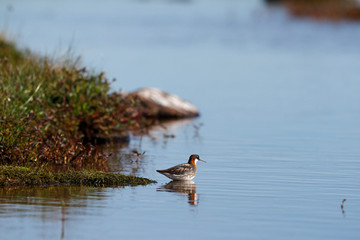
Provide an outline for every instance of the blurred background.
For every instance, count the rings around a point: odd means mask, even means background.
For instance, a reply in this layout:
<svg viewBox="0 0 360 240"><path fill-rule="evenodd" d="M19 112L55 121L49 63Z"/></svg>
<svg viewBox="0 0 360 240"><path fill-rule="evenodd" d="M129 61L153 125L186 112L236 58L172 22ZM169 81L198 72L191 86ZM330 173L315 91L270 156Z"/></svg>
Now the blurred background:
<svg viewBox="0 0 360 240"><path fill-rule="evenodd" d="M134 148L146 153L141 157L121 159L121 154L114 154L111 164L121 172L139 175L157 180L158 184L142 188L76 190L76 198L71 198L67 190L63 190L69 202L66 218L61 215L61 204L47 204L42 213L38 211L37 204L59 202L52 187L47 195L37 191L25 209L20 198L14 200L14 192L1 194L4 207L0 216L1 228L13 227L16 231L7 232L9 237L33 239L61 236L66 239L89 239L103 237L141 239L198 237L210 239L359 239L360 211L360 80L360 1L350 0L266 0L108 0L104 1L84 0L47 1L43 0L3 0L0 4L0 30L20 46L41 54L58 57L69 53L75 57L81 55L82 64L98 72L103 70L109 79L117 79L112 84L112 90L132 91L142 87L155 87L180 96L196 105L201 113L200 118L173 123L152 130L149 136L139 137L133 136L130 145L117 151L129 152ZM197 153L209 163L200 165L193 185L175 187L154 171L185 162L191 153ZM78 205L77 198L86 199L87 204ZM339 208L346 197L344 212ZM67 230L60 232L60 223ZM14 225L14 221L22 221L21 225ZM71 211L83 207L84 211ZM17 220L8 221L9 217Z"/></svg>

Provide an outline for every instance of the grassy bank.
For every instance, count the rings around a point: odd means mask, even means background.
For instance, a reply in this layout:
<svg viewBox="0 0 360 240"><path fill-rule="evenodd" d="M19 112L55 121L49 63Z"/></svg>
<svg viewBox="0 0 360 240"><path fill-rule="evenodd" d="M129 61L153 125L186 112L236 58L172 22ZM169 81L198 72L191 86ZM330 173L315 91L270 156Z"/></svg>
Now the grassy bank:
<svg viewBox="0 0 360 240"><path fill-rule="evenodd" d="M63 185L89 186L106 187L113 186L144 185L156 182L148 179L132 176L127 176L120 174L116 174L93 170L75 171L74 170L54 173L43 169L32 169L24 167L8 166L0 166L0 187L19 186L34 186Z"/></svg>
<svg viewBox="0 0 360 240"><path fill-rule="evenodd" d="M20 166L32 169L47 169L47 171L55 169L62 169L67 171L95 169L103 171L107 170L107 157L95 146L98 141L125 140L129 131L142 131L150 123L143 116L138 106L137 100L129 97L125 98L119 93L109 93L110 88L109 83L104 73L96 74L79 65L71 59L67 59L59 61L35 55L26 50L19 51L14 44L0 37L0 165Z"/></svg>

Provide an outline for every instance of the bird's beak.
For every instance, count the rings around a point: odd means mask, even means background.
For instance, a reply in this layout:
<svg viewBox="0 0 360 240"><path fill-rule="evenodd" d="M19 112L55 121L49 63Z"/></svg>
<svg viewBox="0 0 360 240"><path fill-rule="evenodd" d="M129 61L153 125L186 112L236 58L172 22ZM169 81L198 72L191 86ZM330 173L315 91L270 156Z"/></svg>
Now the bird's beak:
<svg viewBox="0 0 360 240"><path fill-rule="evenodd" d="M198 159L198 160L206 163L206 161L204 160Z"/></svg>

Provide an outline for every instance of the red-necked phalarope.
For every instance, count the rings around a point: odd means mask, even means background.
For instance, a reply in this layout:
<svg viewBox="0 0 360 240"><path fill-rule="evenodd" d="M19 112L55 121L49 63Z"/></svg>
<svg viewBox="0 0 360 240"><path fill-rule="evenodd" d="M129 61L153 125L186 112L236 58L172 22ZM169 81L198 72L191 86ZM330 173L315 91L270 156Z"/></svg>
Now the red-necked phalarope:
<svg viewBox="0 0 360 240"><path fill-rule="evenodd" d="M158 172L173 180L191 180L195 177L196 173L197 167L196 165L197 161L201 161L206 162L206 161L200 159L198 154L194 154L189 157L189 159L188 163L180 164L170 168L163 170L155 170Z"/></svg>

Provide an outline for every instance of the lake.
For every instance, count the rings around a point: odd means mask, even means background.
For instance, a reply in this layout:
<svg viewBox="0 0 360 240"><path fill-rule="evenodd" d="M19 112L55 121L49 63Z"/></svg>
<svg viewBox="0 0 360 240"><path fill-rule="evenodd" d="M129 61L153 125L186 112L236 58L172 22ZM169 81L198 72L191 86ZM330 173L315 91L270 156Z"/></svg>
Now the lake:
<svg viewBox="0 0 360 240"><path fill-rule="evenodd" d="M130 144L112 149L113 154L109 162L114 171L150 178L159 183L147 186L116 188L55 187L0 189L0 239L183 239L187 238L218 239L360 239L360 23L342 22L334 23L292 18L282 8L269 8L263 1L209 0L168 1L162 0L84 1L3 0L0 4L0 27L21 45L43 54L60 56L70 48L73 55L81 54L83 64L98 71L105 71L109 79L116 78L112 89L129 91L148 86L159 88L187 99L200 109L200 118L164 123L163 127L154 127L148 136L132 136ZM198 153L207 163L198 162L198 174L193 182L181 183L173 182L154 171L185 162L192 153ZM138 159L130 153L134 149L146 153ZM347 200L341 210L342 199Z"/></svg>

